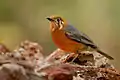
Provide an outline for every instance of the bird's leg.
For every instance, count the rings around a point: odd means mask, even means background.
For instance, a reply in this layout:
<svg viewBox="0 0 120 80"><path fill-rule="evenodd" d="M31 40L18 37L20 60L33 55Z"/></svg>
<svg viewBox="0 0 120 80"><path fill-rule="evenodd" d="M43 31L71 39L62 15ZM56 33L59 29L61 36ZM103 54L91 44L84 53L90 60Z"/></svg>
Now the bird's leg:
<svg viewBox="0 0 120 80"><path fill-rule="evenodd" d="M71 53L68 57L67 59L66 57L66 63L68 59L69 60L72 56L73 57L72 61L69 62L74 62L77 58L81 52L82 51L78 49L75 53Z"/></svg>
<svg viewBox="0 0 120 80"><path fill-rule="evenodd" d="M72 57L75 56L75 53L70 53L65 60L61 61L64 62L62 63L69 62L68 60Z"/></svg>
<svg viewBox="0 0 120 80"><path fill-rule="evenodd" d="M74 62L81 53L83 51L84 51L84 49L82 50L78 49L76 52L69 54L67 58L61 62L64 62L62 63L69 62ZM69 59L73 58L72 59L72 60Z"/></svg>
<svg viewBox="0 0 120 80"><path fill-rule="evenodd" d="M73 58L71 62L74 62L75 60L75 58L76 60L79 55L80 51L78 50L73 54L75 55L72 55Z"/></svg>
<svg viewBox="0 0 120 80"><path fill-rule="evenodd" d="M74 57L71 62L74 62L75 60L79 55L78 53L76 54L75 52Z"/></svg>
<svg viewBox="0 0 120 80"><path fill-rule="evenodd" d="M79 49L76 51L74 57L71 62L74 62L77 57L78 59L78 57L81 53L81 52L86 50L88 47L87 46L82 49L81 50Z"/></svg>

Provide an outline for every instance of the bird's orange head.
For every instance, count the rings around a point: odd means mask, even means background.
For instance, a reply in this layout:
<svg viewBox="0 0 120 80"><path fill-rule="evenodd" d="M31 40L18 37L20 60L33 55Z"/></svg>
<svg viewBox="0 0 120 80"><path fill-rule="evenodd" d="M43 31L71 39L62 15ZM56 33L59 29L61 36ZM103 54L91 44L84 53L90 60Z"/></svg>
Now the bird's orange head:
<svg viewBox="0 0 120 80"><path fill-rule="evenodd" d="M50 27L52 31L53 32L57 30L61 30L65 27L67 23L62 17L58 16L51 16L46 18L50 21Z"/></svg>

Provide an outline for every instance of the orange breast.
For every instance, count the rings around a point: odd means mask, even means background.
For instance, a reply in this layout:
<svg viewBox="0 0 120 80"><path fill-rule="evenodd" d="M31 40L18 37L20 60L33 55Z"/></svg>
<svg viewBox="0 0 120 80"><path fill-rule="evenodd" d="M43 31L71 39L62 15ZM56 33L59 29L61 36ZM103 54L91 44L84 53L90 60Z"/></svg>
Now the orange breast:
<svg viewBox="0 0 120 80"><path fill-rule="evenodd" d="M53 32L52 33L52 38L56 45L61 49L67 52L75 52L80 49L83 49L84 47L84 45L80 43L74 41L66 37L65 33L63 33L65 32L61 30L57 30Z"/></svg>

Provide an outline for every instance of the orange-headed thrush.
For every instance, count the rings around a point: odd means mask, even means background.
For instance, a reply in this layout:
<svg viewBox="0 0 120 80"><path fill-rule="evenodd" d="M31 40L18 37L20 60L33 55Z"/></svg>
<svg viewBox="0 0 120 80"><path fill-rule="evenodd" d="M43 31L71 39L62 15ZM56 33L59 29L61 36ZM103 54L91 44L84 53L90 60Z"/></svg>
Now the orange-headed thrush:
<svg viewBox="0 0 120 80"><path fill-rule="evenodd" d="M50 22L50 28L52 36L52 38L55 44L61 49L67 52L78 53L78 51L84 51L88 49L86 48L90 48L89 47L94 50L108 58L108 59L113 60L113 57L112 57L105 53L101 51L87 35L79 31L74 27L71 25L65 20L61 17L57 16L52 16L47 18Z"/></svg>

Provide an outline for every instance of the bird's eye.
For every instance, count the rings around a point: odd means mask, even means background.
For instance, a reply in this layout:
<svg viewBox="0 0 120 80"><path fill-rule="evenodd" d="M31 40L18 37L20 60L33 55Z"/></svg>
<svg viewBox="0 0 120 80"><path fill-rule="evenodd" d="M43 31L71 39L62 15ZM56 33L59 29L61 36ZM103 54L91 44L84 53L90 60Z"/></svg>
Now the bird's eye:
<svg viewBox="0 0 120 80"><path fill-rule="evenodd" d="M64 24L64 22L60 19L62 18L58 18L54 21L56 21L56 23L60 24Z"/></svg>
<svg viewBox="0 0 120 80"><path fill-rule="evenodd" d="M59 18L55 20L57 24L58 23L59 25L60 19Z"/></svg>
<svg viewBox="0 0 120 80"><path fill-rule="evenodd" d="M58 22L61 20L58 18L57 21Z"/></svg>
<svg viewBox="0 0 120 80"><path fill-rule="evenodd" d="M63 20L60 18L56 18L55 21L56 25L60 28L58 29L62 29L64 24Z"/></svg>

